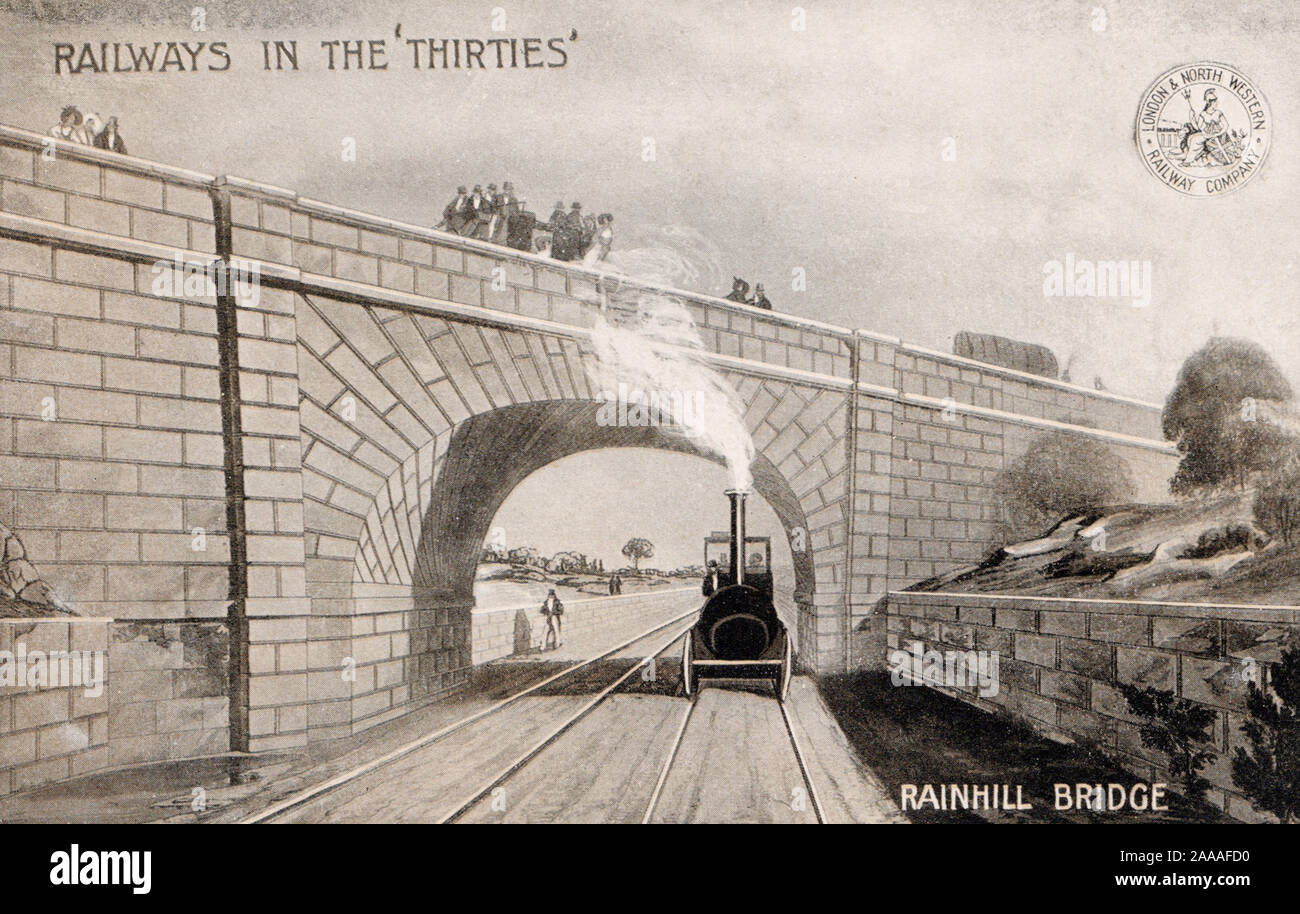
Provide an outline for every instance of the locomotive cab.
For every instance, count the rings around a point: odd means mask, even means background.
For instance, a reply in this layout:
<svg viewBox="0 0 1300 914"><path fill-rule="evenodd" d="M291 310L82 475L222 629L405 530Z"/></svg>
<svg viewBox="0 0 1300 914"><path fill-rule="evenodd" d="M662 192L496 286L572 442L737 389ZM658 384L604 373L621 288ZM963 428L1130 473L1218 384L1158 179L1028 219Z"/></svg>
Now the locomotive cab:
<svg viewBox="0 0 1300 914"><path fill-rule="evenodd" d="M697 622L687 634L683 655L683 688L687 695L697 694L702 679L769 679L779 699L785 700L792 669L792 648L787 630L777 615L773 601L770 537L748 537L745 532L745 492L731 489L731 534L714 533L705 539L705 569L716 568L716 575L706 572L704 592L707 597Z"/></svg>

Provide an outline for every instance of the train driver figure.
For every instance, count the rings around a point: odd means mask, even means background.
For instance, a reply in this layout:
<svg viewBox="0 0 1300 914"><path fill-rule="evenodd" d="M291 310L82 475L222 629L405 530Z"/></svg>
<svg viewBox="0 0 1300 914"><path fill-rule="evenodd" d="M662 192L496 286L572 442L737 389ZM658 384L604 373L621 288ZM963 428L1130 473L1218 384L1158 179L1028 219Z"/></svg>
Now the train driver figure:
<svg viewBox="0 0 1300 914"><path fill-rule="evenodd" d="M717 560L710 560L703 580L702 593L705 596L709 596L719 589L719 572Z"/></svg>

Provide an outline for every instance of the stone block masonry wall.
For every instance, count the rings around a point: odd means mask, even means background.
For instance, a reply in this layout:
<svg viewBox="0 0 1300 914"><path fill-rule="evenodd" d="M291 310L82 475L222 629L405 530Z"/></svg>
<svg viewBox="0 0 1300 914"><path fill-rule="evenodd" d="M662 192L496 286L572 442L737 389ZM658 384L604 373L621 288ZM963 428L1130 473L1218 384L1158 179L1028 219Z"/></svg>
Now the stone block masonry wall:
<svg viewBox="0 0 1300 914"><path fill-rule="evenodd" d="M531 254L429 230L303 198L283 189L227 178L232 194L232 238L234 255L294 267L304 273L581 327L591 327L600 309L599 273L575 263L560 263ZM850 347L847 332L828 332L826 325L766 313L711 297L673 290L687 305L706 350L724 356L845 378L849 377ZM616 287L628 294L641 288L660 293L666 291L623 280Z"/></svg>
<svg viewBox="0 0 1300 914"><path fill-rule="evenodd" d="M756 484L800 546L795 597L800 663L816 672L843 669L879 655L867 642L874 604L887 590L971 559L992 523L991 479L1039 430L1061 427L1102 437L1144 458L1143 473L1158 480L1169 461L1150 405L919 349L886 337L641 283L299 197L291 190L190 172L0 127L0 523L20 536L42 576L77 613L159 628L146 642L183 645L178 656L208 658L202 668L179 667L165 690L151 668L125 669L117 693L184 704L136 713L118 752L110 719L109 761L206 750L224 729L234 749L276 749L354 732L463 687L473 671L471 597L448 569L458 531L432 498L454 438L481 417L482 452L514 454L491 472L453 461L459 493L517 484L533 428L560 458L559 429L595 399L584 364L601 305L619 310L643 290L680 299L697 325L706 359L735 386L757 447ZM179 258L252 262L262 273L257 295L245 298L190 289L164 265ZM214 663L228 674L225 724L217 725ZM224 630L227 654L188 648ZM951 401L958 421L934 417Z"/></svg>
<svg viewBox="0 0 1300 914"><path fill-rule="evenodd" d="M1245 719L1246 673L1252 661L1260 670L1300 643L1300 609L1288 607L1225 606L938 593L891 592L885 603L887 652L919 644L923 650L998 651L1000 684L998 695L981 699L973 686L938 690L990 712L1008 713L1050 737L1078 742L1101 750L1141 777L1172 782L1163 756L1141 745L1138 723L1116 685L1121 683L1167 689L1214 712L1212 743L1218 756L1202 773L1212 785L1207 798L1235 818L1254 821L1261 818L1231 781L1230 761L1236 747L1249 747L1241 728Z"/></svg>
<svg viewBox="0 0 1300 914"><path fill-rule="evenodd" d="M60 780L147 761L201 757L226 753L229 746L227 680L228 634L222 622L114 622L108 618L61 618L30 620L0 619L0 651L14 652L20 644L29 652L102 652L104 679L99 696L89 696L83 686L0 687L0 796Z"/></svg>
<svg viewBox="0 0 1300 914"><path fill-rule="evenodd" d="M86 147L60 143L22 131L0 126L0 212L177 249L212 254L216 252L213 205L208 192L213 176L181 170Z"/></svg>
<svg viewBox="0 0 1300 914"><path fill-rule="evenodd" d="M976 562L1001 542L1003 515L997 488L998 477L1041 436L1061 432L1099 439L1129 465L1138 500L1159 501L1169 498L1167 483L1178 462L1172 447L1161 441L1158 406L979 363L861 332L857 335L859 389L852 448L856 454L850 612L852 665L872 664L882 651L884 632L874 607L886 592Z"/></svg>
<svg viewBox="0 0 1300 914"><path fill-rule="evenodd" d="M664 587L647 592L564 602L563 633L565 641L581 641L592 646L617 643L702 604L703 598L698 587ZM517 627L518 613L523 612L528 623L527 651L541 648L546 632L545 620L539 613L539 602L521 607L474 613L472 617L473 665L518 653L523 634Z"/></svg>
<svg viewBox="0 0 1300 914"><path fill-rule="evenodd" d="M87 697L81 686L58 687L0 686L0 796L109 767L109 701L106 683L99 697ZM78 619L70 622L66 617L52 620L0 620L0 650L13 654L21 643L29 651L107 651L111 619Z"/></svg>
<svg viewBox="0 0 1300 914"><path fill-rule="evenodd" d="M156 619L224 615L228 554L215 316L211 300L160 298L152 294L153 274L144 266L47 244L0 238L0 521L18 532L55 592L80 613Z"/></svg>
<svg viewBox="0 0 1300 914"><path fill-rule="evenodd" d="M150 266L184 252L215 252L213 209L206 176L80 147L50 146L40 137L0 127L0 215L11 237L0 238L0 520L20 533L56 592L82 614L156 619L225 615L227 550L214 301L208 296L183 297L183 286ZM193 548L195 529L203 531L201 549ZM44 235L23 239L22 230Z"/></svg>

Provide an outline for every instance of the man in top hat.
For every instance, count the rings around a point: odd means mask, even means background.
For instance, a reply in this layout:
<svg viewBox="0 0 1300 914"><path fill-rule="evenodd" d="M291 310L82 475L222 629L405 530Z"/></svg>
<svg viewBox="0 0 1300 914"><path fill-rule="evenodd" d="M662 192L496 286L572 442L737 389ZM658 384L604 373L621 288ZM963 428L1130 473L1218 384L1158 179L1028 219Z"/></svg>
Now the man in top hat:
<svg viewBox="0 0 1300 914"><path fill-rule="evenodd" d="M93 145L98 148L109 150L121 154L127 154L127 148L118 130L118 120L117 116L111 116L105 124L103 130L93 137Z"/></svg>
<svg viewBox="0 0 1300 914"><path fill-rule="evenodd" d="M518 211L519 200L514 196L513 185L509 182L504 182L500 193L494 199L494 211L489 229L488 239L498 244L506 244L508 233L509 221Z"/></svg>
<svg viewBox="0 0 1300 914"><path fill-rule="evenodd" d="M469 196L464 185L458 187L456 197L445 207L441 226L456 234L462 234L470 214Z"/></svg>
<svg viewBox="0 0 1300 914"><path fill-rule="evenodd" d="M479 209L476 227L473 237L483 240L488 240L493 218L497 211L496 199L498 195L497 186L493 183L487 186L487 190L483 195L483 206Z"/></svg>
<svg viewBox="0 0 1300 914"><path fill-rule="evenodd" d="M767 310L772 310L772 305L764 293L764 288L763 284L759 283L755 287L755 291L753 297L749 303L756 307Z"/></svg>
<svg viewBox="0 0 1300 914"><path fill-rule="evenodd" d="M481 185L475 185L468 200L467 213L467 219L464 227L460 234L474 238L481 220L487 218L487 214L490 210L490 205Z"/></svg>
<svg viewBox="0 0 1300 914"><path fill-rule="evenodd" d="M563 247L564 255L556 259L569 260L575 260L581 257L582 251L583 217L580 203L575 201L563 219L565 243Z"/></svg>

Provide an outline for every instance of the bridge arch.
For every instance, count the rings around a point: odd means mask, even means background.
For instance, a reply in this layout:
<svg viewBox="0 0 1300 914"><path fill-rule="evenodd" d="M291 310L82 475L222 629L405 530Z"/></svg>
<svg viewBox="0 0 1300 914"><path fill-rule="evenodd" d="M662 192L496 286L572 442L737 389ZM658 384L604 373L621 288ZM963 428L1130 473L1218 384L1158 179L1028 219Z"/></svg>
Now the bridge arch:
<svg viewBox="0 0 1300 914"><path fill-rule="evenodd" d="M588 451L613 448L649 448L693 455L719 464L723 461L686 438L660 427L601 426L596 419L601 400L547 400L505 406L467 418L447 434L445 447L429 443L423 499L409 507L404 493L420 494L421 482L410 488L403 479L382 486L358 539L355 560L356 593L375 594L379 588L410 591L414 611L425 621L415 620L415 629L425 631L413 641L411 670L413 692L437 691L460 678L446 674L468 668L475 571L492 521L511 492L533 473L565 457ZM808 542L806 513L788 482L767 456L759 454L753 464L754 490L773 508L792 546L795 578L794 603L810 609L816 589L813 550ZM392 532L415 520L418 511L418 532L393 538ZM397 473L403 476L413 468L409 463ZM810 612L796 615L806 625Z"/></svg>
<svg viewBox="0 0 1300 914"><path fill-rule="evenodd" d="M659 448L717 460L687 439L661 428L602 426L595 420L601 401L588 379L593 354L585 334L457 320L311 294L296 296L306 597L310 616L306 621L308 730L322 738L355 731L400 713L411 704L455 690L468 681L472 656L473 579L482 544L494 515L514 487L539 468L580 451L620 447ZM734 389L756 449L753 486L777 514L795 548L795 615L800 654L811 668L825 649L826 623L842 614L844 554L847 535L847 393L841 388L735 364L716 367ZM338 683L338 663L354 663L356 677L346 688ZM302 637L283 623L266 624L271 638ZM254 726L271 726L270 715L259 715ZM260 703L255 672L252 708Z"/></svg>

